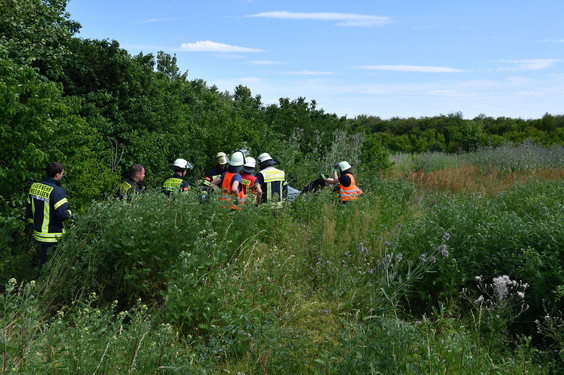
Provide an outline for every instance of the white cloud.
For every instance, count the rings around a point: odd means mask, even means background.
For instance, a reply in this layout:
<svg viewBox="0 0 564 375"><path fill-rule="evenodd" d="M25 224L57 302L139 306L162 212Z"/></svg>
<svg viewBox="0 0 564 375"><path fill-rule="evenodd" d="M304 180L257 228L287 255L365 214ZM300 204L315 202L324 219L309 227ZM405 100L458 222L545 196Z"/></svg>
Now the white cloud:
<svg viewBox="0 0 564 375"><path fill-rule="evenodd" d="M539 41L542 43L564 43L564 39L546 39Z"/></svg>
<svg viewBox="0 0 564 375"><path fill-rule="evenodd" d="M497 60L492 62L499 63L509 64L509 67L501 67L497 70L504 71L522 71L539 70L543 70L549 68L556 63L562 61L557 59L525 59L523 60Z"/></svg>
<svg viewBox="0 0 564 375"><path fill-rule="evenodd" d="M269 11L247 16L248 17L273 18L279 19L302 20L336 21L336 24L340 26L364 27L377 26L383 26L392 23L391 18L387 17L368 15L345 13L318 12L314 13L298 13L283 11Z"/></svg>
<svg viewBox="0 0 564 375"><path fill-rule="evenodd" d="M361 69L374 70L388 71L403 72L409 72L432 73L446 73L467 72L468 70L447 67L433 66L402 65L366 65L357 67Z"/></svg>
<svg viewBox="0 0 564 375"><path fill-rule="evenodd" d="M198 41L194 43L183 43L180 48L182 51L199 52L214 52L237 53L248 53L263 52L262 50L253 48L243 47L231 45L209 41Z"/></svg>
<svg viewBox="0 0 564 375"><path fill-rule="evenodd" d="M153 19L149 19L138 22L142 24L148 23L165 22L173 20L170 18L155 18Z"/></svg>
<svg viewBox="0 0 564 375"><path fill-rule="evenodd" d="M258 65L281 65L285 64L285 63L277 61L267 60L254 60L256 61L252 61L248 62L251 64Z"/></svg>
<svg viewBox="0 0 564 375"><path fill-rule="evenodd" d="M284 72L280 74L291 75L300 75L313 76L330 75L335 74L331 72L319 71L313 71L304 70L300 71L294 71Z"/></svg>
<svg viewBox="0 0 564 375"><path fill-rule="evenodd" d="M430 90L428 93L429 95L440 96L454 97L459 95L459 92L458 92L454 90L443 89L439 89L437 90Z"/></svg>

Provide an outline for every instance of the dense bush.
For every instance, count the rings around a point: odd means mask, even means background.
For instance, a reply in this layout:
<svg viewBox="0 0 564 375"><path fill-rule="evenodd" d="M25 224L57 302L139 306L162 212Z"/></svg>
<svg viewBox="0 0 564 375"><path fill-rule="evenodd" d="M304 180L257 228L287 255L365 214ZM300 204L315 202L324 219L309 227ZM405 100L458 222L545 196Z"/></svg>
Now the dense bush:
<svg viewBox="0 0 564 375"><path fill-rule="evenodd" d="M430 248L437 237L449 232L448 250L455 263L445 263L438 277L426 281L418 291L420 302L425 305L436 299L460 299L460 289L474 287L476 275L488 280L501 275L509 275L512 279L525 281L531 286L526 295L526 302L531 306L522 319L523 326L518 329L534 335L535 327L531 323L546 313L552 314L563 310L562 301L558 302L558 290L564 282L562 269L564 262L560 249L564 240L564 230L561 224L564 220L561 197L564 193L563 182L537 182L533 181L505 193L494 199L485 199L479 196L442 198L438 204L435 198L423 202L425 210L419 219L406 224L402 229L406 235L400 237L398 246L406 252L410 249L417 251ZM411 305L416 311L418 305Z"/></svg>

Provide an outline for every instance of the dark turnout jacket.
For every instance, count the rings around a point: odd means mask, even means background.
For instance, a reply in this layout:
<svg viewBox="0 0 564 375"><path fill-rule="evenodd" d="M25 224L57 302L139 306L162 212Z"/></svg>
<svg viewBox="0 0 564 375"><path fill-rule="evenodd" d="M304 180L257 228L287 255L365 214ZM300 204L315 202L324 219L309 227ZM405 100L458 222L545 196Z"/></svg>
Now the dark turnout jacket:
<svg viewBox="0 0 564 375"><path fill-rule="evenodd" d="M73 214L69 206L66 195L61 187L60 181L50 178L46 178L41 182L32 184L28 195L27 212L26 216L29 222L33 224L34 233L34 237L37 241L47 243L56 243L63 233L63 222L72 217Z"/></svg>

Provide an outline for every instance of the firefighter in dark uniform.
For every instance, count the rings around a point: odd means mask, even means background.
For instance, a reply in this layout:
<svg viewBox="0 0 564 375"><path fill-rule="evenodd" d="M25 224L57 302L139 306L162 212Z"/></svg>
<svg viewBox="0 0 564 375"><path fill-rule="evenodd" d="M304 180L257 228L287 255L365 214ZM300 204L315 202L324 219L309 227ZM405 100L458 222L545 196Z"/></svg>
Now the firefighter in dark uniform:
<svg viewBox="0 0 564 375"><path fill-rule="evenodd" d="M141 193L142 189L142 182L145 176L145 169L142 165L138 164L134 164L130 169L129 174L129 178L125 181L120 184L118 194L119 199L130 198L137 194Z"/></svg>
<svg viewBox="0 0 564 375"><path fill-rule="evenodd" d="M163 186L163 191L166 195L170 197L173 193L178 192L184 192L188 191L189 187L188 182L184 180L184 176L186 175L188 170L193 168L189 162L184 159L176 159L174 163L170 167L175 171L174 175L170 178L166 180Z"/></svg>
<svg viewBox="0 0 564 375"><path fill-rule="evenodd" d="M212 181L221 176L225 172L227 165L228 160L227 155L223 152L219 152L216 156L216 166L206 174L203 184L202 191L209 191L210 186Z"/></svg>
<svg viewBox="0 0 564 375"><path fill-rule="evenodd" d="M260 167L260 171L257 175L257 181L260 185L262 191L261 204L267 203L274 208L282 208L284 199L286 198L287 192L287 184L284 171L275 168L272 166L277 164L268 153L263 153L257 157Z"/></svg>
<svg viewBox="0 0 564 375"><path fill-rule="evenodd" d="M57 162L52 162L47 165L46 170L47 177L40 182L32 184L29 191L26 214L29 223L33 224L34 238L41 246L39 272L47 261L48 253L53 246L57 243L64 233L63 222L75 216L70 208L66 195L61 187L61 182L64 172L64 168L62 164Z"/></svg>

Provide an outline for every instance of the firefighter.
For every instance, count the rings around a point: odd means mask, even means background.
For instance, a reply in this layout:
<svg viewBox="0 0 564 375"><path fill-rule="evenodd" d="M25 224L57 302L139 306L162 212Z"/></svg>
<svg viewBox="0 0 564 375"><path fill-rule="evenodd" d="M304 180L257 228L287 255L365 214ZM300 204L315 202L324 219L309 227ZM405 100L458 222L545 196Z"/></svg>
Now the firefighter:
<svg viewBox="0 0 564 375"><path fill-rule="evenodd" d="M364 192L356 186L355 178L352 173L352 166L346 161L342 161L335 164L334 167L333 178L324 178L324 181L329 184L333 184L340 183L339 197L341 202L345 204L349 201L358 199ZM340 177L337 176L337 170L341 171L340 172Z"/></svg>
<svg viewBox="0 0 564 375"><path fill-rule="evenodd" d="M243 188L243 192L247 201L251 201L251 199L256 202L257 206L259 204L262 198L262 190L260 184L257 179L257 177L253 174L255 170L256 166L256 160L251 157L246 157L246 161L243 168L241 173Z"/></svg>
<svg viewBox="0 0 564 375"><path fill-rule="evenodd" d="M189 187L188 182L184 180L185 175L186 175L188 170L193 168L189 162L184 159L176 159L174 163L169 167L175 172L172 177L166 180L163 186L163 191L166 195L170 197L172 193L177 192L184 192L188 191Z"/></svg>
<svg viewBox="0 0 564 375"><path fill-rule="evenodd" d="M64 233L63 222L74 217L74 215L70 208L66 195L61 187L61 182L64 172L64 168L62 164L57 162L50 162L46 168L46 173L47 177L40 182L32 184L28 194L27 211L26 216L28 220L33 226L34 234L34 238L40 245L40 256L39 273L47 260L48 254L52 247L57 243Z"/></svg>
<svg viewBox="0 0 564 375"><path fill-rule="evenodd" d="M139 164L134 164L130 169L128 179L120 184L118 194L119 199L130 198L136 194L141 193L142 189L142 182L145 176L145 169L143 165Z"/></svg>
<svg viewBox="0 0 564 375"><path fill-rule="evenodd" d="M241 209L241 204L245 204L245 197L243 191L241 172L245 163L245 157L243 153L239 151L235 151L230 157L228 163L227 171L221 176L212 181L210 185L221 188L220 200L227 202L232 210Z"/></svg>
<svg viewBox="0 0 564 375"><path fill-rule="evenodd" d="M275 168L272 166L277 164L268 153L263 153L257 157L260 165L260 171L257 175L257 180L260 185L262 191L262 195L260 201L262 203L267 203L275 208L279 208L283 207L283 201L287 194L287 185L284 171Z"/></svg>
<svg viewBox="0 0 564 375"><path fill-rule="evenodd" d="M205 192L209 191L212 180L213 181L224 173L226 169L228 160L227 155L223 152L218 152L215 159L216 165L214 168L207 173L203 182L202 191Z"/></svg>

